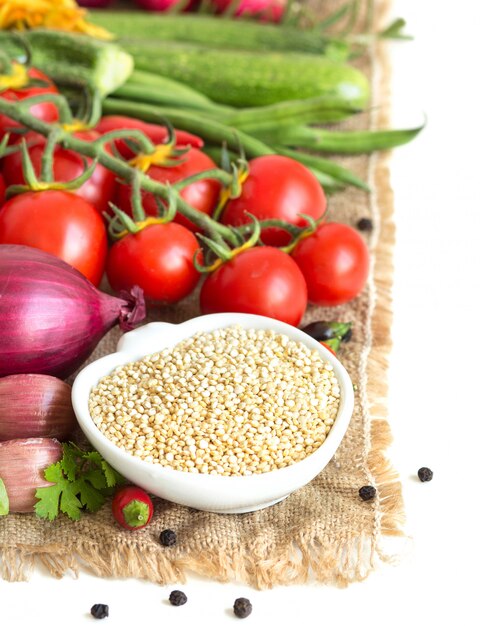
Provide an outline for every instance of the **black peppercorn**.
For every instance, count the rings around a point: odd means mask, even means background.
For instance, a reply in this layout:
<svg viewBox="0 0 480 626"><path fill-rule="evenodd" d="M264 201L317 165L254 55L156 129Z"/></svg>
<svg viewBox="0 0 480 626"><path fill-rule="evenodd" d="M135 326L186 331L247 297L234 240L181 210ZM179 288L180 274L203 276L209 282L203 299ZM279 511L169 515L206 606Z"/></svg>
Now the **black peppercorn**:
<svg viewBox="0 0 480 626"><path fill-rule="evenodd" d="M433 471L427 467L423 467L418 470L418 476L421 482L427 482L432 480L433 476Z"/></svg>
<svg viewBox="0 0 480 626"><path fill-rule="evenodd" d="M187 601L187 597L185 593L179 590L175 590L170 593L169 600L171 604L175 606L179 606L184 605Z"/></svg>
<svg viewBox="0 0 480 626"><path fill-rule="evenodd" d="M358 220L357 225L357 229L363 232L371 232L373 229L373 223L371 219L369 218L362 218Z"/></svg>
<svg viewBox="0 0 480 626"><path fill-rule="evenodd" d="M159 540L161 544L162 545L166 547L170 547L176 544L177 539L176 534L173 530L169 529L165 529L160 533Z"/></svg>
<svg viewBox="0 0 480 626"><path fill-rule="evenodd" d="M94 618L99 619L104 619L104 618L109 616L109 609L108 605L104 604L94 604L91 608L91 614Z"/></svg>
<svg viewBox="0 0 480 626"><path fill-rule="evenodd" d="M251 614L252 610L252 604L248 599L244 598L237 598L234 603L233 610L236 617L242 618L246 618Z"/></svg>
<svg viewBox="0 0 480 626"><path fill-rule="evenodd" d="M364 486L359 489L359 494L360 498L364 501L367 501L373 499L376 495L376 491L375 487L369 485L365 486Z"/></svg>

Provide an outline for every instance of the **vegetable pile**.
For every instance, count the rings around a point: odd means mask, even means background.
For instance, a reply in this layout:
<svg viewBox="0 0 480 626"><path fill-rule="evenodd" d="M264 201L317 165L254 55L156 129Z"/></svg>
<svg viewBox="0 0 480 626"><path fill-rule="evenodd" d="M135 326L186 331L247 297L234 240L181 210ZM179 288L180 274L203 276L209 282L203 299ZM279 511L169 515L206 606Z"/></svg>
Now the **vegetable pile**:
<svg viewBox="0 0 480 626"><path fill-rule="evenodd" d="M39 3L29 10L15 0L0 0L0 163L0 378L0 445L0 513L31 511L52 520L60 511L77 520L83 509L95 512L123 479L95 452L85 451L68 442L73 429L71 408L65 398L65 379L83 364L105 333L117 324L127 331L143 320L146 306L161 315L161 306L175 304L196 291L201 313L242 312L264 315L299 326L308 303L334 308L359 296L368 278L369 254L364 237L351 227L331 220L327 210L329 196L350 185L368 193L368 185L330 155L367 153L400 145L413 139L422 128L354 132L331 126L369 109L369 80L349 62L377 37L402 37L400 20L379 34L367 27L353 35L354 1L310 28L300 28L287 3L215 0L215 12L247 14L285 23L278 25L200 15L155 16L132 12L87 14L71 0ZM153 513L147 494L125 490L114 499L114 517L124 528L142 528ZM350 323L321 321L306 330L335 353L351 334ZM141 1L144 8L164 8L178 3ZM28 472L13 471L6 462L12 458ZM19 418L13 424L8 407L16 403Z"/></svg>

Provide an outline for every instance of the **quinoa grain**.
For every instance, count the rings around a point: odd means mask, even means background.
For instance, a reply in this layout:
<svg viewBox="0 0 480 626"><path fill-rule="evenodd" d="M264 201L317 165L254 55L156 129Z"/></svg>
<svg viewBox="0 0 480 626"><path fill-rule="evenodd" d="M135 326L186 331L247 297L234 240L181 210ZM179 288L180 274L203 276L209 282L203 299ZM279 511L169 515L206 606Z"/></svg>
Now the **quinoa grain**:
<svg viewBox="0 0 480 626"><path fill-rule="evenodd" d="M246 329L236 326L194 335L172 347L116 369L109 375L101 379L90 395L89 406L94 423L104 435L119 447L139 458L181 471L218 474L224 476L257 474L288 466L308 456L324 442L336 418L340 397L340 390L331 365L322 360L318 352L273 331Z"/></svg>

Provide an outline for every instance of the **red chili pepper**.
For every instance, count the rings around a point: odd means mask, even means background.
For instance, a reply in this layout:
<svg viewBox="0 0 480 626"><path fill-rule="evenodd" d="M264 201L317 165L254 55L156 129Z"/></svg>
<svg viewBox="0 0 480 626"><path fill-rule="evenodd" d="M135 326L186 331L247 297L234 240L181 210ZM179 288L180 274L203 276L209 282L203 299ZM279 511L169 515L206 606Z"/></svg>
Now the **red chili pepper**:
<svg viewBox="0 0 480 626"><path fill-rule="evenodd" d="M151 499L147 493L141 488L134 486L126 486L118 490L113 499L112 508L113 515L116 521L123 527L130 530L136 530L145 527L150 521L153 515L153 504Z"/></svg>
<svg viewBox="0 0 480 626"><path fill-rule="evenodd" d="M334 351L330 345L326 342L321 341L320 343L326 348L335 356L337 356L336 352Z"/></svg>

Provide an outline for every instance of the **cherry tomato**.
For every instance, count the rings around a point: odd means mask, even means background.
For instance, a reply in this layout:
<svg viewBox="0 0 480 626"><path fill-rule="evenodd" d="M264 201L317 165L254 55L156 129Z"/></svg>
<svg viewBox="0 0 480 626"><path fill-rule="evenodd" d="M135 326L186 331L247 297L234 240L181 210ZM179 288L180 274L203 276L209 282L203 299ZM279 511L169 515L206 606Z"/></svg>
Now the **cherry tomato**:
<svg viewBox="0 0 480 626"><path fill-rule="evenodd" d="M259 247L246 250L221 266L207 277L201 288L200 299L201 313L232 312L250 313L278 319L295 326L299 324L305 311L307 303L307 290L305 281L298 267L287 253L272 247Z"/></svg>
<svg viewBox="0 0 480 626"><path fill-rule="evenodd" d="M290 158L277 155L269 155L253 159L249 164L249 174L243 185L241 196L229 201L221 217L221 222L228 225L238 226L250 222L247 212L260 220L279 219L298 226L305 226L306 222L299 214L306 214L316 219L321 218L326 211L326 198L323 189L312 173L304 165ZM274 246L283 246L289 242L290 236L286 231L276 228L263 229L261 237L263 244Z"/></svg>
<svg viewBox="0 0 480 626"><path fill-rule="evenodd" d="M169 304L177 302L189 294L195 287L199 279L199 275L193 264L193 257L199 246L198 241L192 233L181 225L172 223L150 225L136 234L129 234L115 243L109 251L106 270L111 287L116 290L129 289L136 284L143 289L145 298L156 302Z"/></svg>
<svg viewBox="0 0 480 626"><path fill-rule="evenodd" d="M309 300L317 305L326 306L334 306L345 303L354 298L360 293L364 286L368 276L369 264L369 256L368 249L364 241L357 231L347 225L336 223L327 223L319 226L314 234L300 241L291 256L300 268L306 280Z"/></svg>
<svg viewBox="0 0 480 626"><path fill-rule="evenodd" d="M116 175L101 164L97 164L91 177L80 187L74 193L93 204L99 213L107 211L109 207L108 203L113 200L116 186ZM54 153L53 174L55 182L68 182L78 177L84 172L85 168L82 157L73 151L57 146ZM25 184L22 168L22 158L20 152L16 152L4 158L3 173L7 185L20 184ZM40 176L42 158L46 141L44 137L31 131L26 133L23 137L30 146L28 150L36 175ZM74 133L75 137L87 141L93 141L101 136L95 131L82 131ZM86 158L86 162L90 166L92 159Z"/></svg>
<svg viewBox="0 0 480 626"><path fill-rule="evenodd" d="M40 80L47 84L44 86L26 86L20 89L6 89L0 93L0 98L12 101L19 101L34 96L51 93L55 94L59 92L51 80L39 70L35 68L29 68L27 72L30 79ZM29 110L32 115L45 122L53 122L58 120L58 112L56 106L51 102L43 102L31 106ZM21 125L8 117L0 114L0 138L12 128L20 127ZM13 142L13 136L9 142Z"/></svg>
<svg viewBox="0 0 480 626"><path fill-rule="evenodd" d="M125 116L104 116L97 125L96 131L103 135L112 131L126 129L136 129L141 131L156 145L162 144L166 142L168 138L168 129L164 126L149 123ZM175 130L176 142L176 146L181 147L190 146L196 148L202 148L204 144L203 140L199 137L185 131ZM115 143L116 148L124 159L129 159L133 157L134 153L123 140L116 140Z"/></svg>
<svg viewBox="0 0 480 626"><path fill-rule="evenodd" d="M2 175L0 172L0 208L1 208L5 200L5 198L6 186Z"/></svg>
<svg viewBox="0 0 480 626"><path fill-rule="evenodd" d="M25 245L46 251L62 259L77 269L95 285L99 284L103 273L107 251L107 236L105 227L102 219L93 206L83 199L69 192L50 190L37 192L28 192L15 196L6 202L0 212L0 243Z"/></svg>
<svg viewBox="0 0 480 626"><path fill-rule="evenodd" d="M173 167L151 166L147 172L148 176L157 182L173 184L200 172L216 168L215 164L206 154L195 148L191 148L182 158L184 162ZM218 181L210 179L203 179L187 186L180 193L181 197L194 208L211 216L217 204L221 186ZM131 215L131 187L127 185L119 185L117 195L117 203L120 209ZM143 192L143 205L147 215L158 215L157 205L152 194ZM194 232L200 229L178 212L174 221Z"/></svg>

